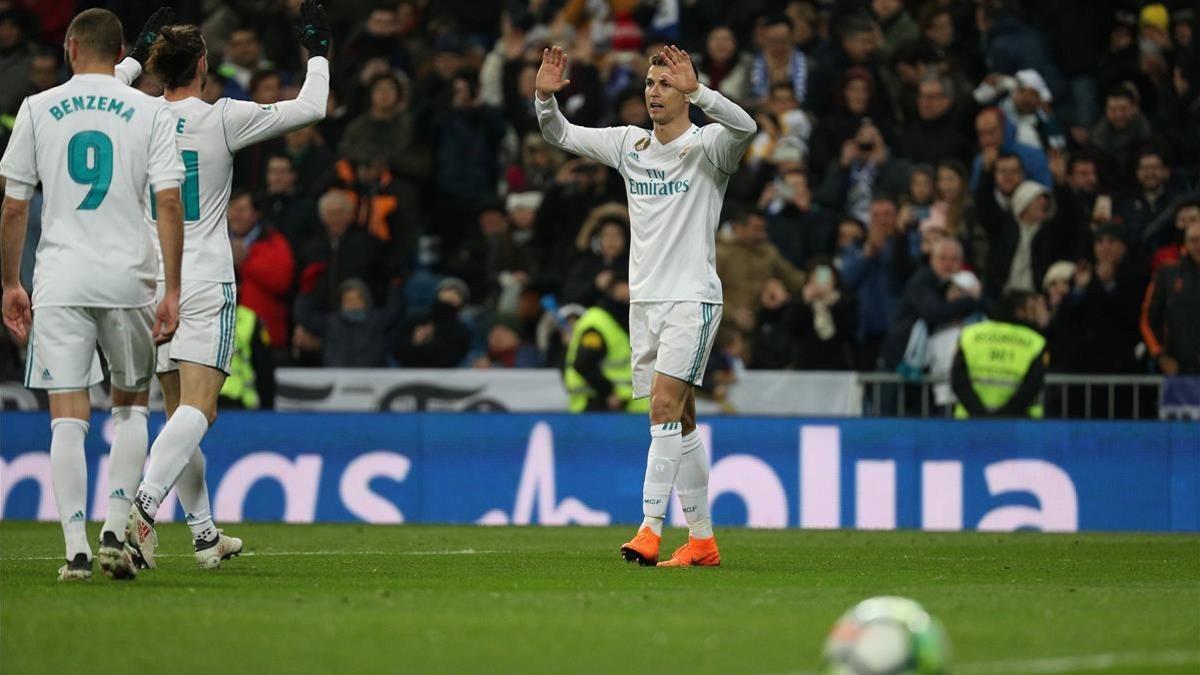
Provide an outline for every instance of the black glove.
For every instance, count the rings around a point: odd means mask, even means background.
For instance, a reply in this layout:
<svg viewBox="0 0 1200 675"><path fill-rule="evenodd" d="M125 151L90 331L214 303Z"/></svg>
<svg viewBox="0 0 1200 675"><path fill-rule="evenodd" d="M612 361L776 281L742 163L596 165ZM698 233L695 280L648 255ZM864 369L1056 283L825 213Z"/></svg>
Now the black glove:
<svg viewBox="0 0 1200 675"><path fill-rule="evenodd" d="M303 0L300 10L300 23L297 27L297 33L301 42L308 52L310 58L318 56L328 56L330 36L330 29L323 5L315 0Z"/></svg>
<svg viewBox="0 0 1200 675"><path fill-rule="evenodd" d="M155 11L147 20L128 55L144 67L149 55L150 47L154 43L163 27L177 22L173 8L163 6Z"/></svg>

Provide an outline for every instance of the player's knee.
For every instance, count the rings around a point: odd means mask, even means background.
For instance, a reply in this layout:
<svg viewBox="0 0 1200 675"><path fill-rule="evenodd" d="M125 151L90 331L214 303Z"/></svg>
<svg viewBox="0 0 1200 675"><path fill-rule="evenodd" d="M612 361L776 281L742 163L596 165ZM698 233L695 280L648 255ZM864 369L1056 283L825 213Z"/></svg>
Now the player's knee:
<svg viewBox="0 0 1200 675"><path fill-rule="evenodd" d="M656 393L651 396L650 414L652 424L661 424L666 422L677 421L680 419L680 406L678 401L667 395L660 393Z"/></svg>

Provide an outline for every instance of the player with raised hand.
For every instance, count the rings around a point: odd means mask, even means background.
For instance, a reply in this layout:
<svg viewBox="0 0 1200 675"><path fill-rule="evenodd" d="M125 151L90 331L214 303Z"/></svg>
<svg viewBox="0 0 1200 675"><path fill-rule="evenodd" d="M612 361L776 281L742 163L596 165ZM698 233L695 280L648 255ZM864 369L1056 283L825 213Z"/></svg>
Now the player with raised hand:
<svg viewBox="0 0 1200 675"><path fill-rule="evenodd" d="M709 459L696 428L694 386L700 385L721 316L722 288L715 267L715 235L726 186L758 128L744 109L699 83L688 54L671 45L651 58L645 81L645 100L653 126L651 133L634 126L593 129L570 124L558 109L554 94L567 86L568 56L558 45L545 50L535 83L535 107L544 137L555 146L615 168L625 178L631 225L630 266L630 338L633 351L634 396L650 396L650 446L643 490L643 522L635 537L620 548L625 560L661 566L720 565L720 558L709 515L708 492ZM662 528L672 487L676 488L690 531L689 541L678 548L669 560L658 563ZM689 103L697 107L716 123L697 128L689 119Z"/></svg>
<svg viewBox="0 0 1200 675"><path fill-rule="evenodd" d="M137 474L122 470L136 454L139 439L145 456L147 390L153 375L155 343L170 340L178 322L183 225L179 186L185 173L175 142L176 117L164 102L127 87L114 77L114 64L121 58L123 29L118 18L107 10L91 9L78 14L67 29L65 50L74 75L68 82L23 101L0 170L7 180L2 220L3 321L19 343L28 340L25 386L49 391L51 419L51 472L53 489L64 532L67 562L59 571L59 580L90 579L92 558L85 531L87 483L84 441L89 427L90 403L87 388L102 379L96 354L98 344L111 366L114 431L109 480L113 490L97 553L102 571L115 578L132 578L137 574L124 545L129 493L136 486ZM30 199L39 180L44 194L42 233L37 250L32 305L18 278ZM151 231L141 217L143 202L152 196L160 207L154 220L161 257L157 267ZM159 309L154 312L156 267L161 276Z"/></svg>
<svg viewBox="0 0 1200 675"><path fill-rule="evenodd" d="M223 98L210 105L199 98L209 66L206 47L198 26L172 24L174 16L169 7L158 10L145 25L132 55L117 67L118 77L130 84L145 68L163 84L165 104L179 118L175 133L186 174L182 187L185 239L180 324L173 341L158 350L157 370L169 419L150 451L150 461L131 508L126 509L129 525L129 546L140 564L154 568L157 542L154 524L161 501L175 485L193 537L196 564L208 570L242 551L243 541L225 535L214 525L205 477L205 458L198 445L217 415L217 397L229 371L233 351L236 303L234 266L226 216L231 189L233 157L237 150L323 120L329 91L329 26L322 6L313 0L305 0L301 7L300 40L309 52L307 75L297 98L268 106ZM150 202L145 218L154 219L154 202Z"/></svg>

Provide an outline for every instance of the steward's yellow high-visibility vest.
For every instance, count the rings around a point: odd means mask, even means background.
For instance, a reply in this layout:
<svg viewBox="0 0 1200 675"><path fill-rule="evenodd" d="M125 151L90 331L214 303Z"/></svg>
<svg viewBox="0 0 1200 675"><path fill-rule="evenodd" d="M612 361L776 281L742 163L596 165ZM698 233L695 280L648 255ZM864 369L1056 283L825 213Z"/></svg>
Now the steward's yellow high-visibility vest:
<svg viewBox="0 0 1200 675"><path fill-rule="evenodd" d="M256 409L260 407L260 399L256 388L255 375L251 357L253 340L260 338L254 333L258 323L258 317L253 311L242 305L238 305L236 311L234 347L230 363L230 373L220 391L221 396L239 402L245 409Z"/></svg>
<svg viewBox="0 0 1200 675"><path fill-rule="evenodd" d="M1044 351L1045 339L1035 331L1022 325L992 321L985 321L964 328L960 335L959 348L965 361L971 386L985 407L992 410L1002 407L1015 393L1031 367ZM1028 417L1041 418L1044 412L1039 402L1028 409ZM960 403L955 408L955 418L965 418L970 416Z"/></svg>
<svg viewBox="0 0 1200 675"><path fill-rule="evenodd" d="M599 307L591 307L574 324L572 337L565 360L564 379L569 401L569 411L582 412L586 409L588 399L598 395L574 366L583 337L590 329L596 331L604 341L607 349L601 370L605 378L612 383L616 395L626 401L625 412L649 412L649 398L633 399L631 353L628 333L609 312Z"/></svg>

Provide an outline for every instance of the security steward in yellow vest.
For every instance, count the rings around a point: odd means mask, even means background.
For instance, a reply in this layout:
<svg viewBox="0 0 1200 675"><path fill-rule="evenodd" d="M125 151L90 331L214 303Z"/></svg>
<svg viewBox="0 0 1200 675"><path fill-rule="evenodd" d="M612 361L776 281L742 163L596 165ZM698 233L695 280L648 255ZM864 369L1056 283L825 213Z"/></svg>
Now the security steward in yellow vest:
<svg viewBox="0 0 1200 675"><path fill-rule="evenodd" d="M1045 375L1044 363L1045 339L1031 327L1039 296L1025 291L1010 291L1002 300L997 319L971 325L961 330L959 346L951 371L951 386L959 402L955 407L955 418L1041 418L1043 414L1040 397Z"/></svg>
<svg viewBox="0 0 1200 675"><path fill-rule="evenodd" d="M613 280L608 293L598 306L591 307L576 321L565 359L564 380L571 412L604 411L649 412L649 398L633 399L631 353L628 331L628 297L627 282L623 279Z"/></svg>
<svg viewBox="0 0 1200 675"><path fill-rule="evenodd" d="M218 408L237 408L251 410L263 408L271 410L274 406L274 365L270 351L269 339L265 326L256 313L243 305L237 305L234 332L234 347L229 366L230 371L219 393Z"/></svg>

